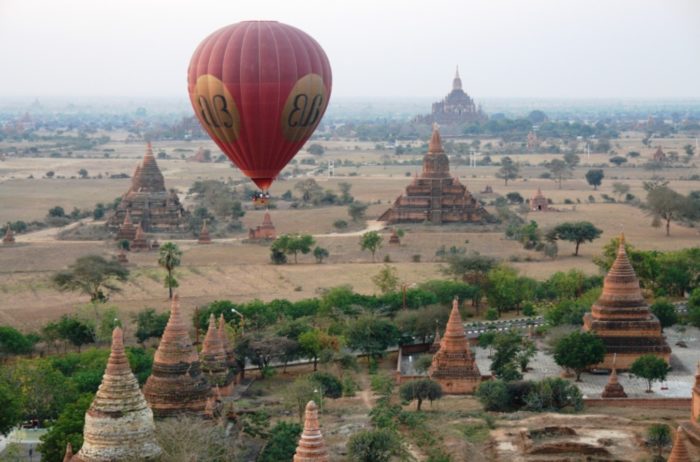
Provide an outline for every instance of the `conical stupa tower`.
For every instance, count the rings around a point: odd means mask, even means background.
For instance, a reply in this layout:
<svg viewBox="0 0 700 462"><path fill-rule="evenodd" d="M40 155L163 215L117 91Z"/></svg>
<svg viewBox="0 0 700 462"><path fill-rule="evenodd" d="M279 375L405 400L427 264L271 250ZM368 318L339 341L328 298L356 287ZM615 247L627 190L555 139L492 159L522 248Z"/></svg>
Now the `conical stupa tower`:
<svg viewBox="0 0 700 462"><path fill-rule="evenodd" d="M140 223L136 229L134 237L130 244L130 250L135 252L142 251L147 251L149 248L145 233Z"/></svg>
<svg viewBox="0 0 700 462"><path fill-rule="evenodd" d="M206 218L203 222L198 238L198 244L211 244L211 239L210 234L208 230Z"/></svg>
<svg viewBox="0 0 700 462"><path fill-rule="evenodd" d="M172 302L170 316L154 358L152 372L144 387L144 395L156 418L162 418L175 416L183 414L203 414L206 405L206 401L211 391L210 386L202 372L198 355L193 345L185 322L180 311L178 295L175 295Z"/></svg>
<svg viewBox="0 0 700 462"><path fill-rule="evenodd" d="M233 382L234 378L233 374L228 368L226 352L223 343L216 325L216 319L212 313L210 316L208 329L203 344L202 350L200 354L203 374L204 373L212 387L216 387L223 396L229 396L233 391Z"/></svg>
<svg viewBox="0 0 700 462"><path fill-rule="evenodd" d="M103 378L92 404L86 413L83 437L83 444L79 452L71 458L71 462L142 461L156 460L163 452L156 441L153 414L140 390L139 385L130 368L123 344L123 334L121 328L117 327L113 331L111 351Z"/></svg>
<svg viewBox="0 0 700 462"><path fill-rule="evenodd" d="M613 356L617 355L617 367L621 370L628 370L632 363L639 357L646 354L653 354L669 362L671 350L662 334L660 322L651 312L643 297L637 277L626 253L624 235L621 234L616 259L604 280L602 294L591 308L591 312L585 314L583 330L593 332L605 342L606 352L604 361L594 367L605 369L612 369Z"/></svg>
<svg viewBox="0 0 700 462"><path fill-rule="evenodd" d="M323 437L321 433L318 418L318 408L314 401L309 401L306 406L304 428L294 455L293 462L328 462L328 458L327 451Z"/></svg>
<svg viewBox="0 0 700 462"><path fill-rule="evenodd" d="M430 347L428 352L433 354L440 350L441 338L439 328L436 326L434 338L433 342Z"/></svg>
<svg viewBox="0 0 700 462"><path fill-rule="evenodd" d="M7 244L7 245L15 243L14 233L10 225L10 223L7 224L7 225L5 234L3 238L3 244Z"/></svg>
<svg viewBox="0 0 700 462"><path fill-rule="evenodd" d="M127 210L124 220L118 231L116 238L117 241L126 240L130 241L134 240L136 233L136 227L133 225L130 212Z"/></svg>
<svg viewBox="0 0 700 462"><path fill-rule="evenodd" d="M672 449L666 462L691 462L699 460L697 459L691 459L690 455L688 451L687 442L687 435L683 428L684 427L678 427L674 440Z"/></svg>
<svg viewBox="0 0 700 462"><path fill-rule="evenodd" d="M613 358L612 370L611 374L602 394L602 398L626 398L627 396L622 385L619 382L617 373L616 362L616 355Z"/></svg>
<svg viewBox="0 0 700 462"><path fill-rule="evenodd" d="M473 393L481 381L481 375L470 350L458 306L458 300L455 298L450 316L438 351L433 357L432 363L428 371L430 378L440 383L445 394L462 394Z"/></svg>
<svg viewBox="0 0 700 462"><path fill-rule="evenodd" d="M442 146L440 133L437 124L434 124L432 134L429 143L428 154L424 156L422 178L450 178L449 164L449 160Z"/></svg>
<svg viewBox="0 0 700 462"><path fill-rule="evenodd" d="M226 321L222 312L219 319L218 331L219 337L226 353L227 363L229 370L234 371L237 366L235 356L234 348L229 339L228 335L226 331Z"/></svg>

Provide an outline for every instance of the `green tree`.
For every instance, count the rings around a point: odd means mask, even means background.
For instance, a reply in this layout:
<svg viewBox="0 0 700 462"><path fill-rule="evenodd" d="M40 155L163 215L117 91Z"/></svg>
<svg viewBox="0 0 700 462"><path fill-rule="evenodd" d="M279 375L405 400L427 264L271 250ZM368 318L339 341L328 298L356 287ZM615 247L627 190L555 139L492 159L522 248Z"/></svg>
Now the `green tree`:
<svg viewBox="0 0 700 462"><path fill-rule="evenodd" d="M379 428L381 429L362 430L352 435L348 441L347 448L349 459L354 462L389 462L393 456L399 456L404 453L401 441L396 433L389 429Z"/></svg>
<svg viewBox="0 0 700 462"><path fill-rule="evenodd" d="M173 289L179 286L178 282L174 276L174 269L181 265L182 252L176 244L171 242L166 242L160 247L159 252L158 264L168 272L164 280L165 286L169 292L169 299L172 299L173 295Z"/></svg>
<svg viewBox="0 0 700 462"><path fill-rule="evenodd" d="M3 381L0 381L0 409L3 409L0 413L0 435L6 435L18 424L22 421L22 397L20 391L11 387L11 385Z"/></svg>
<svg viewBox="0 0 700 462"><path fill-rule="evenodd" d="M55 422L50 426L48 431L40 437L41 444L36 448L41 454L42 460L59 462L63 459L67 443L71 443L74 452L76 452L82 447L83 441L83 431L85 415L93 399L93 394L84 394L75 402L68 404L62 411Z"/></svg>
<svg viewBox="0 0 700 462"><path fill-rule="evenodd" d="M321 246L316 246L313 251L313 254L316 259L317 263L322 264L324 259L329 257L329 251L325 248L319 247Z"/></svg>
<svg viewBox="0 0 700 462"><path fill-rule="evenodd" d="M656 220L664 220L666 232L666 236L670 236L670 225L673 220L682 219L688 212L689 208L688 201L686 197L664 185L656 187L648 191L646 203L645 207L650 215Z"/></svg>
<svg viewBox="0 0 700 462"><path fill-rule="evenodd" d="M348 213L352 220L356 222L363 220L368 207L368 204L356 201L354 201L348 205Z"/></svg>
<svg viewBox="0 0 700 462"><path fill-rule="evenodd" d="M661 460L663 460L662 455L664 448L670 445L672 442L671 434L669 426L665 424L653 424L647 429L646 443L657 451L657 457Z"/></svg>
<svg viewBox="0 0 700 462"><path fill-rule="evenodd" d="M509 411L510 397L506 383L500 379L486 381L481 383L476 392L476 395L486 411L499 412Z"/></svg>
<svg viewBox="0 0 700 462"><path fill-rule="evenodd" d="M662 330L673 325L678 322L678 317L675 305L666 299L662 298L659 298L652 304L650 308L652 312L659 320L661 324Z"/></svg>
<svg viewBox="0 0 700 462"><path fill-rule="evenodd" d="M646 391L648 393L652 393L652 385L654 381L664 381L670 369L665 360L652 354L647 354L639 357L631 364L629 371L630 373L647 381L648 387Z"/></svg>
<svg viewBox="0 0 700 462"><path fill-rule="evenodd" d="M389 346L396 345L399 338L399 334L395 325L387 320L378 318L370 315L366 315L358 318L350 323L346 331L347 345L349 348L360 351L369 358L381 357Z"/></svg>
<svg viewBox="0 0 700 462"><path fill-rule="evenodd" d="M554 360L560 366L574 371L576 375L576 381L580 381L581 373L588 368L603 361L605 354L605 346L603 342L599 337L592 333L575 331L559 340L556 344L554 350Z"/></svg>
<svg viewBox="0 0 700 462"><path fill-rule="evenodd" d="M297 339L302 355L313 360L314 371L316 371L319 357L323 351L339 351L340 347L340 340L337 336L331 335L320 329L314 328L300 334Z"/></svg>
<svg viewBox="0 0 700 462"><path fill-rule="evenodd" d="M494 258L480 255L477 251L469 254L453 254L447 257L446 262L447 266L440 269L442 273L453 277L459 279L472 285L475 289L472 296L472 304L476 309L478 315L481 301L484 294L484 289L487 284L489 271L496 267L497 262Z"/></svg>
<svg viewBox="0 0 700 462"><path fill-rule="evenodd" d="M10 382L18 390L22 390L23 419L28 420L35 419L41 421L56 418L65 406L76 399L76 392L74 384L59 371L53 367L49 361L44 359L28 360L24 359L15 363L9 371Z"/></svg>
<svg viewBox="0 0 700 462"><path fill-rule="evenodd" d="M12 327L6 326L0 326L0 357L3 357L11 355L18 355L30 353L33 348L33 342L26 336Z"/></svg>
<svg viewBox="0 0 700 462"><path fill-rule="evenodd" d="M578 256L580 244L584 242L591 242L602 234L602 230L597 228L591 223L587 221L581 221L579 222L566 222L558 225L547 233L547 238L549 241L564 240L576 243L575 244L575 249L574 256Z"/></svg>
<svg viewBox="0 0 700 462"><path fill-rule="evenodd" d="M63 315L57 323L56 328L59 337L77 347L79 352L83 345L95 342L96 335L93 327L82 321L72 316Z"/></svg>
<svg viewBox="0 0 700 462"><path fill-rule="evenodd" d="M506 156L501 159L501 166L496 175L497 178L504 179L505 185L507 186L509 180L513 180L519 177L519 165L512 160L509 156Z"/></svg>
<svg viewBox="0 0 700 462"><path fill-rule="evenodd" d="M691 292L687 302L688 316L690 323L696 327L700 327L700 287L696 288Z"/></svg>
<svg viewBox="0 0 700 462"><path fill-rule="evenodd" d="M519 364L518 357L521 353L523 348L522 342L522 338L514 329L507 332L498 334L495 339L494 344L494 353L491 366L492 373L499 378L505 381L519 380L523 377L519 370Z"/></svg>
<svg viewBox="0 0 700 462"><path fill-rule="evenodd" d="M554 159L544 165L546 166L553 178L557 181L559 190L561 189L563 180L571 177L572 173L571 168L568 163L563 160L559 159Z"/></svg>
<svg viewBox="0 0 700 462"><path fill-rule="evenodd" d="M170 313L166 312L159 314L152 308L146 308L132 315L132 318L136 324L137 329L136 330L135 335L138 341L143 344L148 338L154 337L158 338L162 336L164 330L169 318Z"/></svg>
<svg viewBox="0 0 700 462"><path fill-rule="evenodd" d="M396 267L385 264L382 268L376 275L372 276L372 281L382 294L385 294L396 291L399 283L399 279L397 275L397 271Z"/></svg>
<svg viewBox="0 0 700 462"><path fill-rule="evenodd" d="M566 164L569 168L569 169L573 171L579 163L580 161L580 157L573 151L569 151L564 154L563 159Z"/></svg>
<svg viewBox="0 0 700 462"><path fill-rule="evenodd" d="M307 254L310 252L312 247L315 243L315 241L311 235L302 234L298 234L285 234L277 238L273 243L271 247L272 251L275 251L294 256L294 263L297 264L297 257L298 253Z"/></svg>
<svg viewBox="0 0 700 462"><path fill-rule="evenodd" d="M79 258L64 271L60 271L52 276L52 282L60 291L79 291L90 296L90 301L103 303L107 301L111 292L118 292L122 289L114 283L128 280L129 271L116 261L109 260L97 255L89 255Z"/></svg>
<svg viewBox="0 0 700 462"><path fill-rule="evenodd" d="M288 409L296 411L300 423L303 422L305 407L310 400L319 400L318 384L312 380L307 376L299 376L292 383L285 388L284 393L284 404Z"/></svg>
<svg viewBox="0 0 700 462"><path fill-rule="evenodd" d="M257 460L259 462L272 462L291 461L294 456L299 438L302 431L302 426L298 423L280 421L270 431L269 438Z"/></svg>
<svg viewBox="0 0 700 462"><path fill-rule="evenodd" d="M345 182L338 182L338 186L341 192L341 196L340 200L342 204L348 204L353 203L354 199L350 193L351 187L352 187L351 183Z"/></svg>
<svg viewBox="0 0 700 462"><path fill-rule="evenodd" d="M372 254L372 261L375 262L375 256L376 252L382 245L383 239L381 235L376 231L368 231L360 236L360 244L361 250L369 250Z"/></svg>
<svg viewBox="0 0 700 462"><path fill-rule="evenodd" d="M609 162L619 167L622 164L627 162L627 160L625 157L619 156L614 156L609 159Z"/></svg>
<svg viewBox="0 0 700 462"><path fill-rule="evenodd" d="M407 382L401 385L399 392L401 399L406 402L417 401L417 411L421 411L421 405L424 400L428 400L432 403L433 401L441 398L443 394L441 384L430 379L419 379Z"/></svg>
<svg viewBox="0 0 700 462"><path fill-rule="evenodd" d="M489 352L488 357L491 358L493 353L493 346L497 337L497 333L493 330L488 330L480 334L478 338L478 343L480 347L485 349L488 348Z"/></svg>
<svg viewBox="0 0 700 462"><path fill-rule="evenodd" d="M622 183L618 182L614 182L612 185L613 189L613 193L617 196L618 200L618 201L624 196L629 193L631 187L627 184Z"/></svg>
<svg viewBox="0 0 700 462"><path fill-rule="evenodd" d="M81 168L78 172L80 178L83 179L87 178L88 176L88 172L85 168Z"/></svg>
<svg viewBox="0 0 700 462"><path fill-rule="evenodd" d="M503 312L513 309L519 310L524 300L528 299L531 295L531 288L527 279L518 277L517 270L506 266L499 266L489 271L487 275L487 288L486 293L489 305L497 310L499 315Z"/></svg>
<svg viewBox="0 0 700 462"><path fill-rule="evenodd" d="M604 177L604 171L601 169L589 169L585 175L588 184L594 187L594 190L597 190L597 187L601 185Z"/></svg>
<svg viewBox="0 0 700 462"><path fill-rule="evenodd" d="M325 151L324 147L320 144L316 143L312 143L307 149L307 152L314 155L322 155Z"/></svg>
<svg viewBox="0 0 700 462"><path fill-rule="evenodd" d="M323 189L313 178L309 178L301 181L295 184L294 188L302 194L301 198L304 203L309 203L315 201L313 200L323 194Z"/></svg>

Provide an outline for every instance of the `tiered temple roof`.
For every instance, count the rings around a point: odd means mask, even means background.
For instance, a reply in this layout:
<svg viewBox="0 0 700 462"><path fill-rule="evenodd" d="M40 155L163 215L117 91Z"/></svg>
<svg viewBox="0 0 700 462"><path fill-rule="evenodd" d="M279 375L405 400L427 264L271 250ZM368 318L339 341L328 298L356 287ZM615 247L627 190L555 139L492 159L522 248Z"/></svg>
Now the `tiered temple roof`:
<svg viewBox="0 0 700 462"><path fill-rule="evenodd" d="M204 373L212 387L217 387L219 391L223 396L227 396L231 394L233 390L233 383L234 377L228 366L227 356L222 339L216 325L216 319L212 313L210 316L208 329L204 340L202 350L200 354L203 374Z"/></svg>
<svg viewBox="0 0 700 462"><path fill-rule="evenodd" d="M3 238L3 244L11 244L15 243L14 233L10 225L10 223L7 224L7 225L5 234Z"/></svg>
<svg viewBox="0 0 700 462"><path fill-rule="evenodd" d="M203 222L198 238L198 244L211 244L211 238L208 229L207 225L207 221L206 218Z"/></svg>
<svg viewBox="0 0 700 462"><path fill-rule="evenodd" d="M266 210L263 220L262 225L260 225L255 228L249 228L249 239L254 240L274 240L276 237L276 229L273 223L272 224L270 213Z"/></svg>
<svg viewBox="0 0 700 462"><path fill-rule="evenodd" d="M440 347L438 351L433 357L432 363L428 371L428 375L442 386L444 393L449 394L462 394L473 393L481 381L481 374L470 350L458 306L458 300L455 298L445 332L440 342Z"/></svg>
<svg viewBox="0 0 700 462"><path fill-rule="evenodd" d="M616 362L616 357L614 354L613 359L612 370L611 374L602 394L602 398L626 398L627 396L622 385L619 382L617 373Z"/></svg>
<svg viewBox="0 0 700 462"><path fill-rule="evenodd" d="M442 100L432 104L432 110L431 114L417 117L416 122L420 123L461 124L486 120L487 118L481 109L467 93L463 91L462 81L457 67L452 84L452 89L448 95Z"/></svg>
<svg viewBox="0 0 700 462"><path fill-rule="evenodd" d="M651 312L642 295L640 285L626 252L624 235L621 235L616 259L605 278L601 296L593 305L590 313L585 313L583 330L593 332L603 340L606 348L605 360L594 368L612 369L614 354L617 359L617 367L622 370L627 370L640 355L653 354L669 362L671 350L662 334L659 320Z"/></svg>
<svg viewBox="0 0 700 462"><path fill-rule="evenodd" d="M318 408L314 401L309 401L306 406L304 428L293 458L293 462L328 462L328 458L327 451L323 437L321 433L318 418Z"/></svg>
<svg viewBox="0 0 700 462"><path fill-rule="evenodd" d="M107 220L107 226L117 231L124 221L126 213L130 212L132 220L141 224L146 232L186 232L188 228L188 213L181 204L177 195L174 191L167 192L163 176L154 157L151 144L148 143L147 149L141 164L136 167L129 190L125 193L116 209Z"/></svg>
<svg viewBox="0 0 700 462"><path fill-rule="evenodd" d="M68 458L73 449L68 446L64 460L79 462L131 461L137 462L155 460L163 453L155 439L155 428L152 411L147 405L138 383L130 368L124 348L122 330L118 327L113 330L111 351L103 378L93 401L85 416L85 422L83 436L83 445L77 454Z"/></svg>
<svg viewBox="0 0 700 462"><path fill-rule="evenodd" d="M203 414L206 405L206 401L211 392L210 386L202 372L198 355L193 345L180 310L178 296L175 295L172 302L170 316L154 358L152 372L144 387L144 394L156 418L162 418L175 416L183 414Z"/></svg>
<svg viewBox="0 0 700 462"><path fill-rule="evenodd" d="M428 221L434 224L451 223L477 223L482 224L490 220L490 216L458 179L451 176L449 168L449 160L443 149L438 127L434 125L428 152L424 157L422 175L415 177L412 183L406 187L406 192L398 197L390 209L385 212L379 217L379 221L385 221L390 223L411 222L423 222Z"/></svg>

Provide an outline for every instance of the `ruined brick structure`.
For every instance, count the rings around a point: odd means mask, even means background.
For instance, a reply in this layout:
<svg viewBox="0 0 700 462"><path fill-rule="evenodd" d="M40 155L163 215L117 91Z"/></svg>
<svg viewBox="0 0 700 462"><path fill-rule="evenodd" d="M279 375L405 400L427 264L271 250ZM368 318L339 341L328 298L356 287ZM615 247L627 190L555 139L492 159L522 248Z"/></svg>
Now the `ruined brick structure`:
<svg viewBox="0 0 700 462"><path fill-rule="evenodd" d="M687 462L700 460L700 364L699 362L696 372L694 385L692 389L691 407L690 420L681 422L676 434L672 451L667 462Z"/></svg>
<svg viewBox="0 0 700 462"><path fill-rule="evenodd" d="M314 401L309 401L306 406L304 428L299 441L293 458L293 462L328 462L329 460L325 443L320 428L318 417L318 408Z"/></svg>
<svg viewBox="0 0 700 462"><path fill-rule="evenodd" d="M198 244L211 244L211 238L208 229L207 225L207 221L206 218L203 222L198 238Z"/></svg>
<svg viewBox="0 0 700 462"><path fill-rule="evenodd" d="M658 146L656 151L655 152L652 157L653 161L658 162L662 162L666 161L667 157L660 146Z"/></svg>
<svg viewBox="0 0 700 462"><path fill-rule="evenodd" d="M424 157L422 174L414 179L412 183L406 187L406 192L398 197L390 208L379 217L379 221L385 221L389 223L414 222L430 222L434 224L451 223L475 223L482 224L490 220L490 216L465 187L461 184L457 178L450 175L449 160L443 149L438 127L434 125L428 151Z"/></svg>
<svg viewBox="0 0 700 462"><path fill-rule="evenodd" d="M196 350L193 345L185 322L180 311L178 295L175 295L172 302L170 316L153 361L152 373L147 380L144 389L144 395L156 418L173 417L184 414L203 415L207 400L211 392L211 387L202 373L199 358Z"/></svg>
<svg viewBox="0 0 700 462"><path fill-rule="evenodd" d="M216 388L221 396L230 396L233 392L233 387L234 375L228 366L227 355L222 339L216 325L216 320L213 314L210 316L208 329L203 342L202 350L200 354L202 370L212 387Z"/></svg>
<svg viewBox="0 0 700 462"><path fill-rule="evenodd" d="M120 226L116 236L116 240L119 241L126 240L130 242L134 240L136 233L136 228L133 224L130 213L128 209L124 216L124 221Z"/></svg>
<svg viewBox="0 0 700 462"><path fill-rule="evenodd" d="M5 234L3 238L3 244L7 245L14 244L15 242L14 233L11 227L9 222L7 225Z"/></svg>
<svg viewBox="0 0 700 462"><path fill-rule="evenodd" d="M140 223L136 228L134 237L130 243L130 250L135 252L146 251L150 250L151 247L143 229Z"/></svg>
<svg viewBox="0 0 700 462"><path fill-rule="evenodd" d="M550 210L548 201L546 197L542 194L541 188L538 188L536 194L531 198L529 203L529 207L531 211L541 211L545 212Z"/></svg>
<svg viewBox="0 0 700 462"><path fill-rule="evenodd" d="M585 314L583 330L593 332L605 342L606 352L604 361L593 367L612 370L615 354L618 369L627 370L638 357L647 354L653 354L669 362L671 350L662 334L659 320L651 312L643 297L637 277L626 253L624 236L621 235L616 259L605 278L601 296L593 305L590 312Z"/></svg>
<svg viewBox="0 0 700 462"><path fill-rule="evenodd" d="M613 356L612 370L607 383L602 393L602 398L626 398L627 396L622 385L619 382L616 365L616 355Z"/></svg>
<svg viewBox="0 0 700 462"><path fill-rule="evenodd" d="M274 224L272 223L270 214L266 211L264 215L263 223L255 228L249 228L249 239L254 240L272 240L276 239L276 230Z"/></svg>
<svg viewBox="0 0 700 462"><path fill-rule="evenodd" d="M432 363L428 371L429 377L440 384L445 394L464 394L473 393L481 382L481 374L470 350L458 306L458 300L455 298L445 332L440 342L440 347L438 351L433 357Z"/></svg>
<svg viewBox="0 0 700 462"><path fill-rule="evenodd" d="M134 223L140 223L146 232L159 232L182 233L188 231L189 227L188 219L189 215L180 202L176 192L166 190L163 176L154 157L151 144L148 143L147 149L141 164L136 167L129 190L122 196L121 201L114 212L107 218L107 226L116 232L124 222L126 214L130 211L130 220Z"/></svg>
<svg viewBox="0 0 700 462"><path fill-rule="evenodd" d="M85 415L85 422L83 434L83 444L78 454L72 455L72 446L68 445L63 462L148 461L157 460L162 452L155 438L155 428L152 411L147 405L138 383L130 368L123 344L123 334L121 328L117 327L113 330L111 351L103 378L94 399Z"/></svg>
<svg viewBox="0 0 700 462"><path fill-rule="evenodd" d="M448 95L442 100L432 104L432 110L430 115L419 116L414 120L418 123L437 123L447 125L454 125L484 121L488 118L481 109L467 93L462 89L462 81L459 74L459 69L457 68L452 84L452 89Z"/></svg>
<svg viewBox="0 0 700 462"><path fill-rule="evenodd" d="M226 359L229 370L233 370L237 369L237 365L233 345L228 336L226 330L226 322L223 314L221 314L219 320L218 331L219 337L223 346L224 350L226 354Z"/></svg>

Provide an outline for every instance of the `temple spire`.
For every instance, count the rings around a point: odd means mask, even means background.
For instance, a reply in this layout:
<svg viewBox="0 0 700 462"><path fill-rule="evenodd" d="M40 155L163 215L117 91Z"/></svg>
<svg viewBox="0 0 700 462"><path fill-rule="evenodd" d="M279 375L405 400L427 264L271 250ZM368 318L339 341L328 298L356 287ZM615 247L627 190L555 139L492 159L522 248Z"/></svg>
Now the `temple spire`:
<svg viewBox="0 0 700 462"><path fill-rule="evenodd" d="M686 446L687 437L685 431L683 427L679 426L676 433L674 440L673 446L667 462L692 462Z"/></svg>
<svg viewBox="0 0 700 462"><path fill-rule="evenodd" d="M455 76L453 80L453 91L456 90L462 90L462 83L459 72L459 68L457 65L456 69Z"/></svg>
<svg viewBox="0 0 700 462"><path fill-rule="evenodd" d="M627 396L622 385L619 383L616 364L617 355L616 352L613 356L612 366L612 370L611 374L602 394L602 398L626 398Z"/></svg>
<svg viewBox="0 0 700 462"><path fill-rule="evenodd" d="M313 400L307 403L305 410L305 417L304 428L294 455L293 462L328 462L328 458L327 451L323 437L321 433L318 418L318 407Z"/></svg>
<svg viewBox="0 0 700 462"><path fill-rule="evenodd" d="M428 152L431 154L444 153L444 150L442 146L438 123L433 123L432 134L429 144Z"/></svg>

